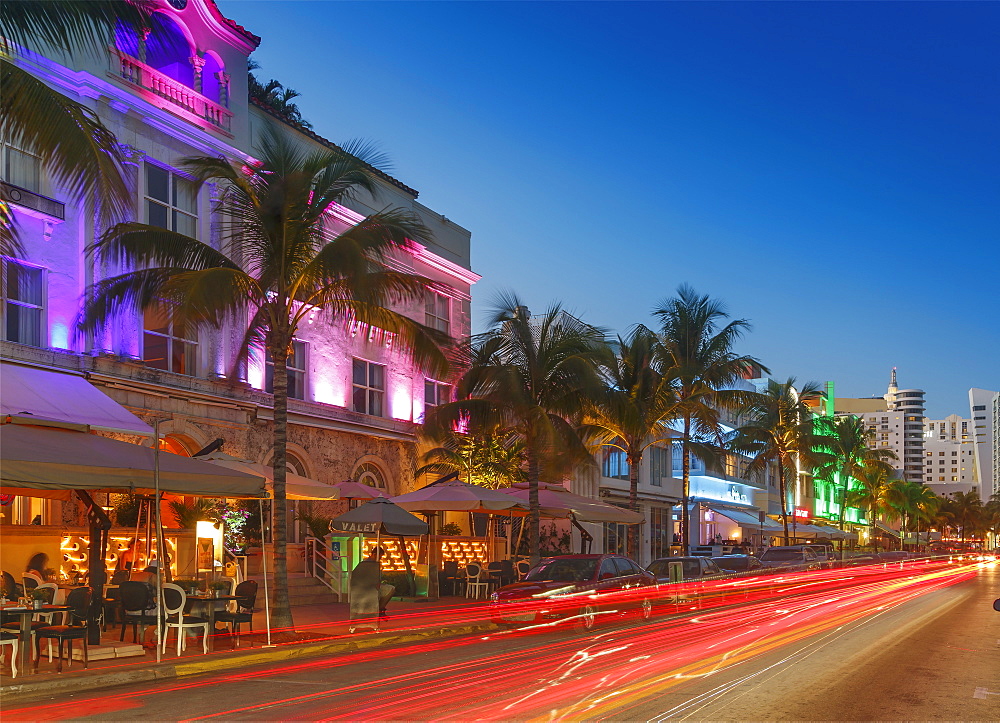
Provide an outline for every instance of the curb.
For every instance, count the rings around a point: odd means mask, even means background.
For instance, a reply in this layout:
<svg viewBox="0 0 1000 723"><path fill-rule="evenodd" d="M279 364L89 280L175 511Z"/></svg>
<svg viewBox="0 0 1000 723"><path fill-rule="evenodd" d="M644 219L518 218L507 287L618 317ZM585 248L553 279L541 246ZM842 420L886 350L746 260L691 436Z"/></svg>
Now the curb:
<svg viewBox="0 0 1000 723"><path fill-rule="evenodd" d="M82 671L47 680L18 682L0 687L0 693L6 706L14 702L24 702L44 696L89 692L129 684L173 679L275 662L337 654L445 637L489 631L500 628L492 623L477 623L425 631L393 631L350 640L342 639L309 643L284 645L271 649L240 652L206 660L196 660L147 665L131 670L92 674Z"/></svg>

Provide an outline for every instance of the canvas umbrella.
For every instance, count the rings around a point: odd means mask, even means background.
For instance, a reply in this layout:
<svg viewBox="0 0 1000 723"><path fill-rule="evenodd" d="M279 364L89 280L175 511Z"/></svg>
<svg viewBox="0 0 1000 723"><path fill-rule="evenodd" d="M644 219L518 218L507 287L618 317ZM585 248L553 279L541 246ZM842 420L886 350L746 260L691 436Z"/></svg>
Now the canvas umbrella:
<svg viewBox="0 0 1000 723"><path fill-rule="evenodd" d="M341 498L336 487L290 472L286 472L286 498L292 500L336 500ZM230 455L220 451L216 451L205 455L198 456L193 459L206 461L218 466L259 476L265 479L268 490L273 493L273 468L263 464L256 463Z"/></svg>
<svg viewBox="0 0 1000 723"><path fill-rule="evenodd" d="M351 500L369 500L377 498L387 498L390 496L383 491L371 486L352 480L347 480L332 486L337 490L340 499Z"/></svg>
<svg viewBox="0 0 1000 723"><path fill-rule="evenodd" d="M640 524L645 520L642 514L571 493L562 486L539 483L539 503L542 516L553 518L568 518L572 517L581 522L598 523L609 522L627 524ZM516 499L527 505L529 496L529 484L519 483L499 491Z"/></svg>

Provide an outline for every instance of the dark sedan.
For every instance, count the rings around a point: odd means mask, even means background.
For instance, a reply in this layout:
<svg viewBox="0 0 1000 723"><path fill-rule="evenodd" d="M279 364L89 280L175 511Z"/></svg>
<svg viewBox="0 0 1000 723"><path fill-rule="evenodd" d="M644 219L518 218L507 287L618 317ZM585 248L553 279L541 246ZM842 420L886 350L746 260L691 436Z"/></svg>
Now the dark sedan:
<svg viewBox="0 0 1000 723"><path fill-rule="evenodd" d="M767 570L757 557L751 555L732 554L710 558L722 571L735 573L742 572L749 572L759 570Z"/></svg>
<svg viewBox="0 0 1000 723"><path fill-rule="evenodd" d="M492 596L491 619L497 623L543 623L571 619L580 629L591 630L599 614L617 614L637 609L645 620L652 615L652 600L655 595L656 578L629 559L619 555L568 555L544 559L528 573L524 581L499 588ZM642 594L647 587L649 595Z"/></svg>

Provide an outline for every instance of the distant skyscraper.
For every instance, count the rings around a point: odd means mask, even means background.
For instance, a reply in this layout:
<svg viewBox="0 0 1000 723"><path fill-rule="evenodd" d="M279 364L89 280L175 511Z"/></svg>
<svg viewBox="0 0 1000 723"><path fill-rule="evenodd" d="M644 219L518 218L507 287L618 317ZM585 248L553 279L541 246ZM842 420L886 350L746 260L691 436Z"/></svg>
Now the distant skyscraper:
<svg viewBox="0 0 1000 723"><path fill-rule="evenodd" d="M975 453L975 465L981 497L986 501L991 495L1000 493L1000 392L973 388L969 392L970 408L972 419Z"/></svg>

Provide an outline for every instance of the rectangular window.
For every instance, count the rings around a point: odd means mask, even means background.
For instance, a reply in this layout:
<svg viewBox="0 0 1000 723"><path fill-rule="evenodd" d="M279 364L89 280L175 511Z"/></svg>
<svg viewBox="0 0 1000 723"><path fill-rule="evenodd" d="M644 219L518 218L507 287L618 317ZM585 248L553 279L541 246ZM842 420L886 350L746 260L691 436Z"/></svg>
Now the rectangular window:
<svg viewBox="0 0 1000 723"><path fill-rule="evenodd" d="M425 325L431 328L450 334L450 298L427 289L425 296Z"/></svg>
<svg viewBox="0 0 1000 723"><path fill-rule="evenodd" d="M670 509L665 507L650 507L650 532L651 560L670 556L671 531L671 522Z"/></svg>
<svg viewBox="0 0 1000 723"><path fill-rule="evenodd" d="M197 336L195 331L170 321L162 310L149 309L144 312L143 333L143 360L147 366L171 372L193 376L196 376Z"/></svg>
<svg viewBox="0 0 1000 723"><path fill-rule="evenodd" d="M430 408L450 402L452 393L450 385L445 384L428 379L425 382L424 405L425 411Z"/></svg>
<svg viewBox="0 0 1000 723"><path fill-rule="evenodd" d="M35 193L41 193L41 157L9 145L4 145L4 171L3 180L10 184Z"/></svg>
<svg viewBox="0 0 1000 723"><path fill-rule="evenodd" d="M286 362L287 376L287 397L295 399L305 399L307 360L307 354L306 343L298 341L292 341L292 351L287 358ZM274 390L274 364L272 356L268 353L265 359L265 391L272 394Z"/></svg>
<svg viewBox="0 0 1000 723"><path fill-rule="evenodd" d="M662 486L662 479L672 477L672 461L670 449L655 446L649 448L648 453L650 461L650 477L649 482L651 486Z"/></svg>
<svg viewBox="0 0 1000 723"><path fill-rule="evenodd" d="M146 163L145 167L146 187L145 201L147 222L151 225L177 232L193 238L197 238L197 190L194 183L174 173L154 164Z"/></svg>
<svg viewBox="0 0 1000 723"><path fill-rule="evenodd" d="M628 525L617 523L604 523L604 552L608 554L614 554L625 555L627 546L627 537Z"/></svg>
<svg viewBox="0 0 1000 723"><path fill-rule="evenodd" d="M4 338L8 341L38 347L42 346L43 336L43 291L44 269L9 259L3 259L4 289L3 309L4 315Z"/></svg>
<svg viewBox="0 0 1000 723"><path fill-rule="evenodd" d="M629 480L629 466L626 460L626 455L622 450L613 448L608 448L604 450L602 465L602 475L605 477L625 480Z"/></svg>
<svg viewBox="0 0 1000 723"><path fill-rule="evenodd" d="M353 405L354 411L375 416L383 416L385 388L385 366L354 358L352 371L353 393Z"/></svg>

